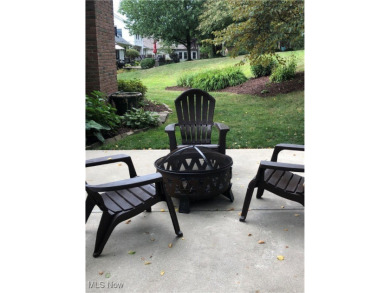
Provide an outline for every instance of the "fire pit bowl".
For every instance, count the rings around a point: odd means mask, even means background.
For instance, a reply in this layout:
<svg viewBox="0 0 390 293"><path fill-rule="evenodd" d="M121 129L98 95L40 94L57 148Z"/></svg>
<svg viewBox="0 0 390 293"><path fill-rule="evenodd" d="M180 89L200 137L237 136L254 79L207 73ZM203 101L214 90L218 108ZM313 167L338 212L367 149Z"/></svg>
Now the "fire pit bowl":
<svg viewBox="0 0 390 293"><path fill-rule="evenodd" d="M155 166L158 172L162 173L164 185L166 193L173 197L179 198L180 202L179 213L190 213L189 201L207 199L222 194L228 198L233 202L234 198L231 190L232 166L233 162L231 157L209 149L206 147L195 146L191 145L174 151L167 155L155 161Z"/></svg>

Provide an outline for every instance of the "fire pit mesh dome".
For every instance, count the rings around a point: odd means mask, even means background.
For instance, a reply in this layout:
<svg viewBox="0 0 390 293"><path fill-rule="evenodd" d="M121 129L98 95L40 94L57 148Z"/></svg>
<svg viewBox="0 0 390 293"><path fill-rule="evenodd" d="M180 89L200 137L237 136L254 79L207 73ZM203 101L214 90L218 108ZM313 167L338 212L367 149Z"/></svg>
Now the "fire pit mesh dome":
<svg viewBox="0 0 390 293"><path fill-rule="evenodd" d="M232 166L232 159L228 156L221 154L206 147L200 147L191 145L177 150L164 157L161 158L155 162L155 166L159 171L176 174L191 173L198 173L207 174L219 172L224 169Z"/></svg>

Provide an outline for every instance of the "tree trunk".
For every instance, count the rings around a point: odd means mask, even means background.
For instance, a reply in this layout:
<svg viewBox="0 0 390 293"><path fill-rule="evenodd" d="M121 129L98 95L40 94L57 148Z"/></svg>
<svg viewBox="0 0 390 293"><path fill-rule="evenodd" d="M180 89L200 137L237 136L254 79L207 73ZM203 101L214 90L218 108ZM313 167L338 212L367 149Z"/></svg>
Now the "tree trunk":
<svg viewBox="0 0 390 293"><path fill-rule="evenodd" d="M189 33L187 33L186 42L187 40L187 61L191 61L192 60L191 57L191 37Z"/></svg>

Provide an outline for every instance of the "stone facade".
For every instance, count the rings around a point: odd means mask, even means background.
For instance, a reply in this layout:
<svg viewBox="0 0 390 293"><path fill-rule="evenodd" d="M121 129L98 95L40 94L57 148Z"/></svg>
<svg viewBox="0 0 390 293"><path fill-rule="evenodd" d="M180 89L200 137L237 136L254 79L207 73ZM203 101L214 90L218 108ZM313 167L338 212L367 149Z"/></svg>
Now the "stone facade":
<svg viewBox="0 0 390 293"><path fill-rule="evenodd" d="M86 92L87 94L94 90L98 90L108 95L117 91L116 63L115 40L115 34L113 12L113 0L86 0Z"/></svg>

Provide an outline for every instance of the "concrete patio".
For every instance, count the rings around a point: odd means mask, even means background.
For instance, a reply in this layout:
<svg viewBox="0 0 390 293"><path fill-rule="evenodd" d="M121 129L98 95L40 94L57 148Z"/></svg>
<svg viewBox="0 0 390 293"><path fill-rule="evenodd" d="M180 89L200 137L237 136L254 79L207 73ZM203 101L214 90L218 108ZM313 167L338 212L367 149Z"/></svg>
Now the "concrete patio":
<svg viewBox="0 0 390 293"><path fill-rule="evenodd" d="M116 290L125 292L304 292L304 209L300 204L286 200L266 191L261 199L256 199L254 193L247 218L245 223L238 221L249 181L255 176L260 160L270 160L273 149L239 149L226 151L233 160L232 190L236 201L232 203L222 195L207 201L191 203L191 214L176 213L184 238L176 237L165 202L159 203L152 208L152 213L144 213L132 218L130 223L123 222L115 228L100 257L96 258L92 256L97 230L101 215L100 209L95 208L86 225L86 292L112 292ZM167 154L169 150L132 150L128 151L86 151L86 159L122 153L130 155L139 176L155 172L154 161ZM126 164L117 164L88 168L86 172L86 179L91 185L129 178ZM295 151L282 151L279 156L279 161L302 164L304 160L304 153ZM173 197L174 204L177 208L180 202ZM277 256L283 256L285 260L278 260ZM260 239L266 243L259 244ZM135 254L127 253L135 250Z"/></svg>

